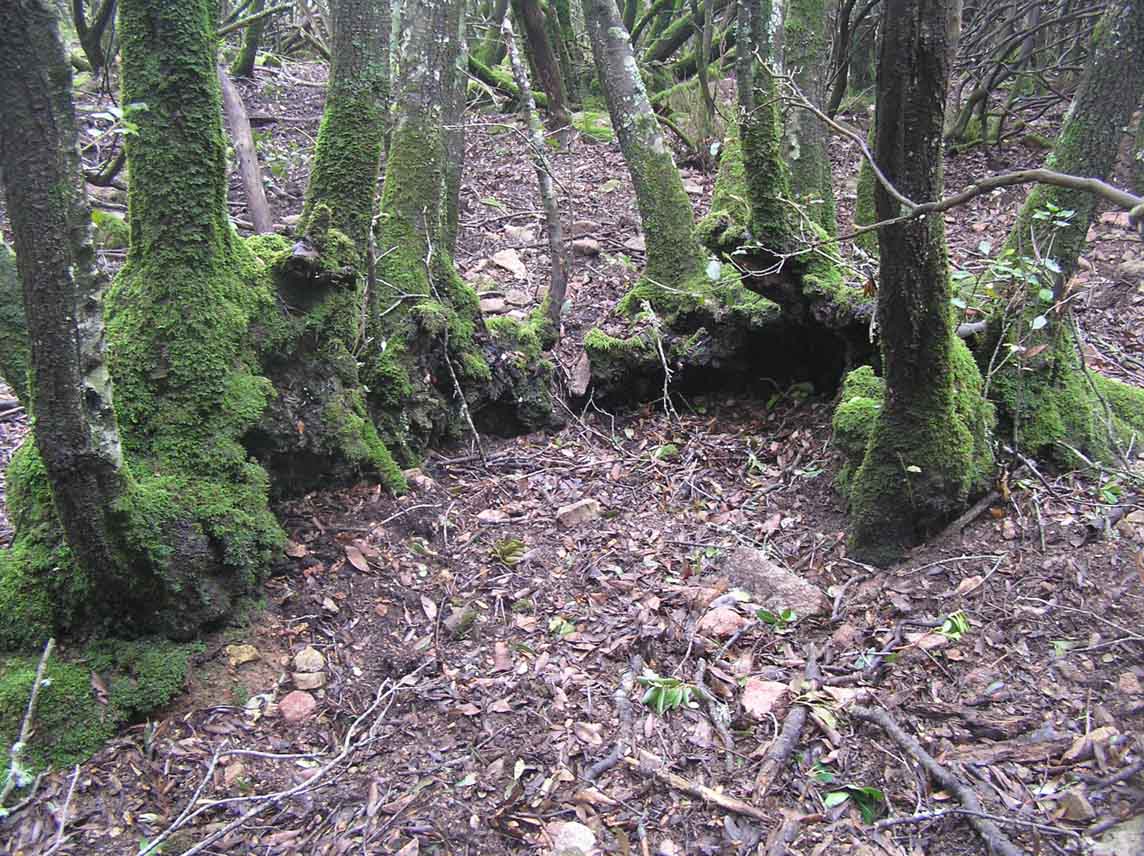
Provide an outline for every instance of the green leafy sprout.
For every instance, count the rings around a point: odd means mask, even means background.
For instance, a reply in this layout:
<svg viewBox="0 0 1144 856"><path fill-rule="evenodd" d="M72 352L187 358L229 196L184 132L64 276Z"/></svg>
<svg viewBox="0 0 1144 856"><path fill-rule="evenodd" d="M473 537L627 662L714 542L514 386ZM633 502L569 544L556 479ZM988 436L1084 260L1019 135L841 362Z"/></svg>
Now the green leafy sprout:
<svg viewBox="0 0 1144 856"><path fill-rule="evenodd" d="M858 809L864 823L871 824L876 820L882 812L886 803L884 793L880 790L874 787L849 784L838 790L828 792L824 799L824 805L828 808L832 808L850 800Z"/></svg>
<svg viewBox="0 0 1144 856"><path fill-rule="evenodd" d="M661 716L667 711L686 706L693 706L692 698L693 687L677 678L667 677L662 677L653 671L648 670L638 678L639 684L647 689L640 701L654 710L656 714Z"/></svg>
<svg viewBox="0 0 1144 856"><path fill-rule="evenodd" d="M963 610L959 610L948 615L938 632L952 642L958 642L969 630L971 626L968 616Z"/></svg>

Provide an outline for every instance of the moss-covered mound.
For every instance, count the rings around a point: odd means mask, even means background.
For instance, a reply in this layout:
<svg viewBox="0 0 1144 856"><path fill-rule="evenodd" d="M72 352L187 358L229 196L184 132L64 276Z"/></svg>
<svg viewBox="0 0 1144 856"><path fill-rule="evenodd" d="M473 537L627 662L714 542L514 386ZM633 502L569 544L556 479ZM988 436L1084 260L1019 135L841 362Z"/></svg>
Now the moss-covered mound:
<svg viewBox="0 0 1144 856"><path fill-rule="evenodd" d="M195 646L177 645L157 640L129 642L103 641L63 661L49 661L37 702L31 738L23 753L24 772L32 774L47 767L58 769L84 761L125 724L138 721L170 701L184 686L189 658L196 650ZM0 746L9 747L18 737L37 670L38 657L9 656L0 658Z"/></svg>

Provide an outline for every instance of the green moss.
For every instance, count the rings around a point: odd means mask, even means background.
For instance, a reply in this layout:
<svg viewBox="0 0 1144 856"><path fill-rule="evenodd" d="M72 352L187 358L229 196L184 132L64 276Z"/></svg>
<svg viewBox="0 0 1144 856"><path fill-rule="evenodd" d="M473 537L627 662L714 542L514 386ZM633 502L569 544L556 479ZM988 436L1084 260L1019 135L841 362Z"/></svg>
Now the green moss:
<svg viewBox="0 0 1144 856"><path fill-rule="evenodd" d="M862 463L852 477L849 496L852 520L851 549L860 560L884 566L901 558L904 550L947 522L973 496L987 490L993 474L991 435L994 411L982 395L982 379L971 354L958 337L952 335L947 365L948 385L934 381L927 394L906 412L890 414L884 406L878 413ZM858 390L869 381L860 377Z"/></svg>
<svg viewBox="0 0 1144 856"><path fill-rule="evenodd" d="M990 389L1003 417L1003 429L1027 455L1050 458L1064 466L1075 466L1084 462L1068 448L1073 447L1088 459L1106 463L1117 462L1119 455L1118 448L1127 448L1134 438L1144 437L1144 391L1084 369L1077 356L1071 332L1057 330L1038 342L1047 346L1032 358L1015 361L994 374Z"/></svg>
<svg viewBox="0 0 1144 856"><path fill-rule="evenodd" d="M607 113L589 110L583 110L572 114L571 118L572 126L585 135L598 142L609 143L616 139L611 124L610 118Z"/></svg>
<svg viewBox="0 0 1144 856"><path fill-rule="evenodd" d="M99 209L93 209L91 215L94 227L94 241L96 245L104 249L123 249L129 247L130 231L124 216Z"/></svg>
<svg viewBox="0 0 1144 856"><path fill-rule="evenodd" d="M348 236L351 248L364 248L368 241L374 207L375 189L386 127L385 116L388 92L387 54L377 38L370 38L368 29L353 46L340 46L341 54L335 58L349 60L346 68L338 61L332 67L323 116L319 129L301 223L303 233L325 234L331 227ZM327 221L315 226L315 206L327 206ZM381 17L381 10L367 15Z"/></svg>
<svg viewBox="0 0 1144 856"><path fill-rule="evenodd" d="M364 469L375 472L387 489L394 493L401 493L407 490L405 478L368 416L360 393L354 392L327 403L325 415L328 430L332 430L339 440L341 450L349 460Z"/></svg>
<svg viewBox="0 0 1144 856"><path fill-rule="evenodd" d="M726 256L743 245L749 238L750 203L741 142L737 123L731 123L724 138L716 181L709 213L697 224L697 234L701 242L713 252Z"/></svg>
<svg viewBox="0 0 1144 856"><path fill-rule="evenodd" d="M35 721L35 735L26 748L25 766L33 772L48 767L63 768L84 761L101 745L113 736L120 719L117 711L106 709L97 701L91 685L90 670L82 665L53 662L48 666L38 699ZM9 746L17 738L35 677L37 662L36 658L10 658L0 662L0 745Z"/></svg>
<svg viewBox="0 0 1144 856"><path fill-rule="evenodd" d="M59 769L86 760L124 724L139 720L156 710L183 691L189 658L202 645L176 645L159 640L128 641L104 640L93 644L75 660L50 660L37 702L34 731L24 756L25 766L32 772L48 767ZM38 657L8 657L0 660L0 745L9 746L18 734L35 676ZM101 701L93 690L92 672L98 673L109 694Z"/></svg>
<svg viewBox="0 0 1144 856"><path fill-rule="evenodd" d="M843 460L837 478L837 483L842 493L848 493L853 476L864 457L882 406L884 391L884 381L875 375L871 366L862 366L846 375L832 421L832 443L841 452Z"/></svg>
<svg viewBox="0 0 1144 856"><path fill-rule="evenodd" d="M9 465L6 478L8 512L17 532L10 550L0 551L0 650L32 650L41 646L58 628L70 625L81 612L91 593L88 579L76 569L69 550L63 543L54 514L51 493L42 460L33 442L29 438L16 451Z"/></svg>
<svg viewBox="0 0 1144 856"><path fill-rule="evenodd" d="M865 226L878 222L875 201L875 189L876 179L872 168L864 157L859 170L853 219L855 227ZM855 238L855 243L870 256L877 259L879 250L879 243L877 229L862 233Z"/></svg>

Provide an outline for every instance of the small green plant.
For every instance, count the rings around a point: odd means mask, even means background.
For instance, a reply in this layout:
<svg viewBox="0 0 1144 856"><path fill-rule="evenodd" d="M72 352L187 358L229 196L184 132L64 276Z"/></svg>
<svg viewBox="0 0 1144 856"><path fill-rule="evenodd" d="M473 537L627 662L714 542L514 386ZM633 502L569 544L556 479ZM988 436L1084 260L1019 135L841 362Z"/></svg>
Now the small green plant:
<svg viewBox="0 0 1144 856"><path fill-rule="evenodd" d="M524 543L518 539L511 538L496 540L490 551L491 555L507 567L512 568L521 561L526 551Z"/></svg>
<svg viewBox="0 0 1144 856"><path fill-rule="evenodd" d="M827 793L824 799L824 805L828 808L832 808L850 800L858 809L864 823L869 824L875 822L885 807L885 797L882 791L874 787L849 784L844 786L840 789Z"/></svg>
<svg viewBox="0 0 1144 856"><path fill-rule="evenodd" d="M556 636L562 638L570 635L575 632L575 625L570 622L562 616L556 616L549 621L549 631Z"/></svg>
<svg viewBox="0 0 1144 856"><path fill-rule="evenodd" d="M808 776L820 784L827 785L833 784L836 780L836 775L832 769L820 761L815 761L810 768L808 772Z"/></svg>
<svg viewBox="0 0 1144 856"><path fill-rule="evenodd" d="M760 621L769 626L778 634L782 634L790 631L793 625L798 619L797 613L790 609L783 609L776 613L762 608L756 610L756 616Z"/></svg>
<svg viewBox="0 0 1144 856"><path fill-rule="evenodd" d="M971 626L968 616L963 610L959 610L947 616L938 632L947 639L952 642L958 642L969 630Z"/></svg>
<svg viewBox="0 0 1144 856"><path fill-rule="evenodd" d="M648 670L638 678L639 684L647 688L641 700L643 704L652 708L657 715L661 715L666 711L692 705L693 688L685 682L676 678L662 677L653 671Z"/></svg>

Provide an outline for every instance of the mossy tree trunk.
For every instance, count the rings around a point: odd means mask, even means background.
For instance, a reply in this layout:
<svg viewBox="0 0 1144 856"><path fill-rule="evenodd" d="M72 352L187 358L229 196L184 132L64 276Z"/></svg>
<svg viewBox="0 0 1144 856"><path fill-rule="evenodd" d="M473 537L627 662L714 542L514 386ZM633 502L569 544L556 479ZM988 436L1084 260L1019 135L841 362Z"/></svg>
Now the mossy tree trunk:
<svg viewBox="0 0 1144 856"><path fill-rule="evenodd" d="M277 290L287 310L272 326L275 347L265 349L263 363L279 394L272 399L254 435L257 452L275 474L277 490L293 493L365 476L379 478L391 492L405 489L405 480L369 417L359 363L370 339L370 315L376 310L377 288L371 277L371 233L388 112L390 4L384 0L336 0L331 5L333 26L331 74L301 224L304 236L289 252L275 251L271 242L265 247Z"/></svg>
<svg viewBox="0 0 1144 856"><path fill-rule="evenodd" d="M253 76L258 51L262 35L269 17L262 17L249 24L245 29L241 48L231 67L231 75L235 77L249 78ZM266 0L253 0L248 14L257 15L264 10Z"/></svg>
<svg viewBox="0 0 1144 856"><path fill-rule="evenodd" d="M784 156L791 169L791 188L809 218L819 225L829 234L836 234L835 207L831 179L831 166L827 151L827 126L810 112L793 105L787 109L784 125ZM828 63L828 48L825 33L827 25L827 5L825 0L787 0L784 23L783 64L805 97L821 110L824 106Z"/></svg>
<svg viewBox="0 0 1144 856"><path fill-rule="evenodd" d="M637 312L645 299L658 311L674 314L679 304L680 292L694 292L697 281L703 281L707 255L695 234L691 204L670 151L665 142L638 71L628 35L613 0L582 0L597 72L609 111L634 187L646 242L647 262L644 276L625 300L626 307Z"/></svg>
<svg viewBox="0 0 1144 856"><path fill-rule="evenodd" d="M487 28L479 46L474 52L475 59L484 66L495 67L504 59L506 48L501 37L501 23L508 11L509 5L509 0L495 0L491 16L486 23Z"/></svg>
<svg viewBox="0 0 1144 856"><path fill-rule="evenodd" d="M268 476L244 449L243 438L257 423L274 389L260 371L252 325L275 311L275 297L259 273L259 262L234 232L227 210L226 148L222 128L213 0L190 0L177 4L153 0L120 0L123 102L148 105L136 114L137 133L128 137L130 249L107 300L109 365L116 384L116 409L135 483L122 507L126 521L122 538L147 562L153 576L137 595L150 601L137 628L185 638L228 615L236 597L249 591L281 545L283 535L268 507Z"/></svg>
<svg viewBox="0 0 1144 856"><path fill-rule="evenodd" d="M371 322L371 345L363 359L371 409L389 446L406 462L415 462L424 447L443 437L459 438L481 419L482 409L494 422L493 429L505 430L506 425L538 427L550 417L550 405L544 379L548 366L539 356L539 343L531 325L512 322L483 323L476 293L459 279L452 256L463 152L459 130L461 119L462 6L460 0L410 0L400 46L399 75L395 81L395 117L383 189L378 234L378 308ZM502 345L517 355L505 358Z"/></svg>
<svg viewBox="0 0 1144 856"><path fill-rule="evenodd" d="M882 344L885 396L850 494L852 553L861 560L886 565L960 511L972 493L985 488L992 464L986 436L988 408L981 396L981 379L969 353L954 336L948 265L942 218L936 216L880 230L881 279L877 308ZM949 66L948 0L887 0L878 74L877 160L891 182L912 199L938 199L942 189L942 122ZM879 218L888 220L898 212L897 202L880 185L875 192Z"/></svg>
<svg viewBox="0 0 1144 856"><path fill-rule="evenodd" d="M16 264L15 255L7 245L0 239L0 375L16 395L17 399L27 407L28 403L29 346L23 300L23 290Z"/></svg>
<svg viewBox="0 0 1144 856"><path fill-rule="evenodd" d="M535 78L547 96L549 125L554 129L567 127L570 123L565 85L560 62L553 43L549 36L545 14L538 0L511 0L513 19L522 35L526 54Z"/></svg>
<svg viewBox="0 0 1144 856"><path fill-rule="evenodd" d="M1013 352L990 379L990 388L1001 409L1001 416L1014 441L1029 454L1047 454L1066 464L1078 461L1069 446L1088 457L1115 461L1130 432L1144 430L1144 392L1084 370L1066 287L1085 245L1088 228L1097 212L1097 199L1087 192L1039 184L1029 193L1006 243L1009 263L1026 259L1041 271L1042 282L1034 288L1020 282L1015 301L1020 307L1016 317L1005 318L1005 307L998 307L995 329L1003 329ZM1114 0L1097 25L1082 79L1046 167L1069 174L1103 179L1112 172L1123 134L1144 88L1144 4L1134 0ZM1036 262L1036 256L1050 260L1047 266ZM985 345L991 354L997 338Z"/></svg>
<svg viewBox="0 0 1144 856"><path fill-rule="evenodd" d="M384 0L332 0L333 31L330 74L323 117L319 130L302 219L302 230L308 231L318 204L329 208L328 227L339 230L364 252L375 208L376 188L383 146L389 98L389 34L391 15L389 3Z"/></svg>
<svg viewBox="0 0 1144 856"><path fill-rule="evenodd" d="M27 330L28 389L15 379L34 417L34 443L49 483L54 509L79 572L87 575L95 588L94 597L105 607L131 597L132 580L125 571L116 535L116 509L127 483L112 399L112 387L104 360L102 301L107 279L96 260L76 138L71 72L51 6L42 0L27 0L0 8L0 74L6 83L0 90L0 165L17 256ZM16 517L18 541L29 539L28 526ZM14 612L27 607L6 602L0 608ZM7 335L19 336L18 318ZM17 353L27 348L23 342L12 343ZM7 590L10 578L0 583Z"/></svg>

